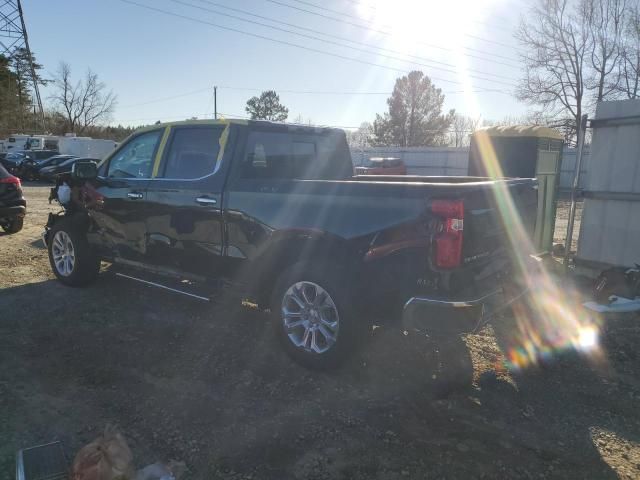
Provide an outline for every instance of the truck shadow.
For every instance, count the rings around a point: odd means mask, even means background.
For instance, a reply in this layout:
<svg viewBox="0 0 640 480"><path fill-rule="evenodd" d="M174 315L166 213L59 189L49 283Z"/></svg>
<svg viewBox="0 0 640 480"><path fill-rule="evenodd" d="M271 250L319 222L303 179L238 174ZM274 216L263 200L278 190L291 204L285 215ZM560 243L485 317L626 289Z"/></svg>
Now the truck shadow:
<svg viewBox="0 0 640 480"><path fill-rule="evenodd" d="M617 478L594 445L594 427L634 441L638 439L633 406L591 369L581 362L570 362L545 372L517 377L512 383L499 375L474 376L475 355L458 342L445 351L428 338L407 337L390 328L377 329L344 368L328 373L311 372L291 363L274 340L265 313L241 307L234 292L223 290L211 306L103 275L92 288L70 289L53 280L0 290L0 363L4 380L0 387L8 425L0 437L0 468L10 466L16 449L56 438L63 439L70 453L92 439L109 421L120 425L141 465L165 457L186 460L194 478L232 477L238 472L260 478L385 478L398 476L468 478L484 475L490 478L522 477ZM448 375L454 384L467 383L465 388L433 393L438 379ZM456 365L444 364L452 357Z"/></svg>
<svg viewBox="0 0 640 480"><path fill-rule="evenodd" d="M630 352L629 345L620 345L619 336L628 336L615 325L610 325L606 333L602 332L596 354L586 354L571 346L547 350L544 357L516 368L512 364L508 382L494 371L488 372L479 381L479 398L497 412L514 412L507 407L515 405L517 415L508 420L509 429L519 424L524 438L537 430L540 438L545 438L544 444L534 443L533 447L552 462L554 476L567 477L574 476L576 466L586 463L591 470L590 476L600 478L619 478L620 474L635 477L638 465L622 459L629 459L626 451L640 440L640 427L633 413L637 408L636 398L640 391L640 383L636 375L639 367L636 356L629 358L623 351ZM505 361L509 351L513 346L515 323L513 316L505 315L492 323L492 332ZM565 469L560 471L557 464L562 457ZM632 371L632 375L624 375L623 371ZM635 329L637 342L639 331ZM505 371L504 367L497 370Z"/></svg>

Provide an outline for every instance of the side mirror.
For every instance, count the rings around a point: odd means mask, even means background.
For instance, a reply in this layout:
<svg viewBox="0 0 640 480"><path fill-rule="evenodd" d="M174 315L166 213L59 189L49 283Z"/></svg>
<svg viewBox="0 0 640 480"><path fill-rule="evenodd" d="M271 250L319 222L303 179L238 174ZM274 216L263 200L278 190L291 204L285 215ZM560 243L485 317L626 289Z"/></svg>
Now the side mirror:
<svg viewBox="0 0 640 480"><path fill-rule="evenodd" d="M97 166L95 162L89 161L77 161L72 166L71 175L73 179L80 180L92 180L97 178Z"/></svg>

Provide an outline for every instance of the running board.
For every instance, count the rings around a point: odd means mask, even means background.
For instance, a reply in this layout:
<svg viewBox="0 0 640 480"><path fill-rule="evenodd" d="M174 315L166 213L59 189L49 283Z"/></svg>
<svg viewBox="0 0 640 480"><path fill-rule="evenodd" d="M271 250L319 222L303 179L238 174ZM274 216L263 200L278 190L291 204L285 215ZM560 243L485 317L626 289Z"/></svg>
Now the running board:
<svg viewBox="0 0 640 480"><path fill-rule="evenodd" d="M154 282L146 280L136 277L117 272L114 272L116 276L136 281L146 285L155 287L194 298L204 301L209 302L210 298L198 295L192 293L177 289L173 288Z"/></svg>

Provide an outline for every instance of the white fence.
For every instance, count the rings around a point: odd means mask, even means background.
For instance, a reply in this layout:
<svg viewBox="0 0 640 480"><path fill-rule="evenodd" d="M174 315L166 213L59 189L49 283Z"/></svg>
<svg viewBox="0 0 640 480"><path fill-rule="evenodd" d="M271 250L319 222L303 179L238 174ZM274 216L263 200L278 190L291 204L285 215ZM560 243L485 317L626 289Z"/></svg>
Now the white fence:
<svg viewBox="0 0 640 480"><path fill-rule="evenodd" d="M630 100L602 102L597 105L595 118L590 121L593 129L590 163L586 166L591 175L585 176L584 204L581 222L576 262L596 266L600 271L602 264L628 266L640 262L640 162L638 156L640 149L640 100Z"/></svg>
<svg viewBox="0 0 640 480"><path fill-rule="evenodd" d="M352 160L355 166L362 165L369 157L390 157L401 158L404 162L410 175L449 176L467 175L468 165L469 148L435 147L408 147L404 148L392 147L374 147L361 150L352 149ZM570 189L573 179L576 157L576 150L572 148L564 148L560 179L560 189L565 190ZM586 147L581 176L581 187L586 179L589 162L589 149Z"/></svg>
<svg viewBox="0 0 640 480"><path fill-rule="evenodd" d="M467 175L468 165L469 148L425 147L409 147L405 148L389 147L377 147L358 151L352 151L352 159L355 166L362 165L365 160L371 157L391 157L400 158L404 161L409 175L450 176Z"/></svg>

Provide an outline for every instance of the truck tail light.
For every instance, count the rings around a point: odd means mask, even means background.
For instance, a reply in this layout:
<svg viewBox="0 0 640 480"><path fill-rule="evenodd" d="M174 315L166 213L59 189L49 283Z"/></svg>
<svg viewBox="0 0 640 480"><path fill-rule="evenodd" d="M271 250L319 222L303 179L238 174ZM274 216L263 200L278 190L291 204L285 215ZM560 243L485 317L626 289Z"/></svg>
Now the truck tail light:
<svg viewBox="0 0 640 480"><path fill-rule="evenodd" d="M19 178L14 176L7 176L9 177L0 178L0 183L5 184L13 184L17 187L21 187L21 182Z"/></svg>
<svg viewBox="0 0 640 480"><path fill-rule="evenodd" d="M462 200L434 200L431 205L431 212L442 219L434 239L434 245L433 260L436 266L440 268L454 268L461 265L462 257L463 232L464 222L464 204Z"/></svg>

